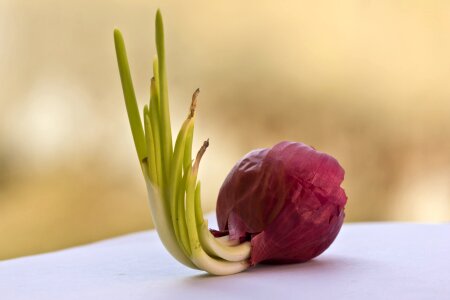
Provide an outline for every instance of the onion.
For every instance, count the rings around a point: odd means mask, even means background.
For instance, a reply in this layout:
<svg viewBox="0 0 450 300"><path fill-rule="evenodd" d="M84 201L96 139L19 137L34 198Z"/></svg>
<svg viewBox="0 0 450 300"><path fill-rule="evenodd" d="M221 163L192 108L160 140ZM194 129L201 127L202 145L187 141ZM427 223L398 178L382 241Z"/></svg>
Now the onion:
<svg viewBox="0 0 450 300"><path fill-rule="evenodd" d="M317 256L327 249L337 236L344 219L344 208L347 198L345 192L340 186L344 177L344 170L334 158L302 143L282 142L269 149L263 149L252 151L242 158L233 168L225 180L220 190L217 202L217 219L221 232L228 232L232 240L251 240L251 265L261 262L272 263L283 263L304 262Z"/></svg>
<svg viewBox="0 0 450 300"><path fill-rule="evenodd" d="M188 114L173 143L170 117L163 23L161 14L158 9L155 20L155 38L157 53L153 61L153 76L150 82L150 102L144 107L141 119L134 90L123 36L117 28L113 33L119 70L127 113L139 163L146 183L153 222L162 242L173 258L188 267L202 270L215 275L228 275L244 271L256 263L286 263L306 261L320 254L333 242L343 222L346 197L340 185L345 173L335 159L301 143L282 142L269 149L256 150L244 157L233 169L220 190L217 206L217 214L220 231L210 231L201 209L201 185L197 177L201 159L209 144L209 140L205 141L193 160L192 149L198 88L193 94Z"/></svg>

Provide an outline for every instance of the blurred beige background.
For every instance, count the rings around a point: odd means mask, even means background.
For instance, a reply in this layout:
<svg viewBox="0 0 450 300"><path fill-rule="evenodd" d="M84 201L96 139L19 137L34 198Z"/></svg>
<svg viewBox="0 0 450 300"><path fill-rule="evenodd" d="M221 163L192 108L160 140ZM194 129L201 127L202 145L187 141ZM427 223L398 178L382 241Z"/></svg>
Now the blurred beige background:
<svg viewBox="0 0 450 300"><path fill-rule="evenodd" d="M335 156L346 169L345 187L349 198L346 221L402 221L441 222L450 220L450 5L447 1L264 1L55 1L0 0L0 259L53 250L130 232L150 228L151 222L144 185L136 158L122 97L112 38L113 28L120 27L125 37L137 94L141 104L147 101L152 58L154 54L154 15L157 7L161 8L165 19L167 52L172 118L176 130L186 113L191 94L197 87L201 88L195 141L197 146L208 136L212 142L201 168L205 211L213 210L217 192L228 171L241 156L254 148L270 146L281 140L303 141Z"/></svg>

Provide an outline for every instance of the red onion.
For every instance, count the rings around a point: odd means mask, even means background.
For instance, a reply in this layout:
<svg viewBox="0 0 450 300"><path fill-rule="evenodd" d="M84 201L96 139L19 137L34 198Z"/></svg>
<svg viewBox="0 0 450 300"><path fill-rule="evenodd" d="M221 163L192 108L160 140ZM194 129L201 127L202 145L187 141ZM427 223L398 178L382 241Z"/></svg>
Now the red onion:
<svg viewBox="0 0 450 300"><path fill-rule="evenodd" d="M340 185L344 177L344 171L335 159L301 143L282 142L269 149L254 150L238 162L226 179L220 191L217 204L217 217L220 231L209 230L201 208L201 185L197 178L200 161L208 146L208 141L204 142L196 157L192 160L192 147L198 89L193 94L188 116L183 123L173 145L169 108L164 36L162 17L158 9L155 20L155 35L157 54L153 62L153 76L150 87L150 103L144 107L142 123L134 91L123 37L119 30L113 31L119 69L127 112L138 158L148 191L150 206L154 223L163 244L173 257L181 263L191 268L203 270L211 274L224 275L239 273L260 262L271 263L287 263L307 261L323 252L335 239L343 223L346 195ZM222 239L213 236L229 235Z"/></svg>
<svg viewBox="0 0 450 300"><path fill-rule="evenodd" d="M343 223L344 217L344 208L347 198L345 192L340 186L344 178L344 170L334 158L302 143L282 142L270 148L255 150L243 157L233 168L225 180L220 190L217 203L217 220L222 233L228 232L232 240L250 240L252 246L250 263L254 265L260 262L269 263L288 263L305 262L317 256L327 249L335 239ZM213 232L217 236L220 232Z"/></svg>

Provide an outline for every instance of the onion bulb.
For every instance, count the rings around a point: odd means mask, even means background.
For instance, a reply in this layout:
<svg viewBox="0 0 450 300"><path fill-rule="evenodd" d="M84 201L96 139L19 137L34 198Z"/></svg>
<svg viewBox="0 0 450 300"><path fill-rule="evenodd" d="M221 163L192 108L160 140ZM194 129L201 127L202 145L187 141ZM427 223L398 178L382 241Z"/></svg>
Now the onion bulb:
<svg viewBox="0 0 450 300"><path fill-rule="evenodd" d="M217 217L220 230L228 232L232 240L251 241L251 265L261 262L274 263L287 263L304 262L317 256L329 247L336 237L342 225L344 217L344 208L347 197L340 185L344 177L344 170L334 158L302 143L281 142L271 148L252 151L241 159L230 172L220 190L217 203Z"/></svg>

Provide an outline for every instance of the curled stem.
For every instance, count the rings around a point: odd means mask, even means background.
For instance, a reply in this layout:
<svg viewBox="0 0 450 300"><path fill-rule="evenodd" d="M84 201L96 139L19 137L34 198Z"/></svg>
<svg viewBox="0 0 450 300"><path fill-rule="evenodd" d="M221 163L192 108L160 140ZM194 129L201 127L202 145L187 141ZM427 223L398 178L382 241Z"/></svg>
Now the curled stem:
<svg viewBox="0 0 450 300"><path fill-rule="evenodd" d="M227 261L209 256L204 250L200 242L195 213L195 195L197 175L200 161L209 144L209 139L203 143L203 144L196 157L196 159L192 168L188 174L186 190L186 215L189 237L191 242L192 260L197 267L206 271L211 274L218 275L228 275L241 272L249 267L249 263L245 260L234 262Z"/></svg>

